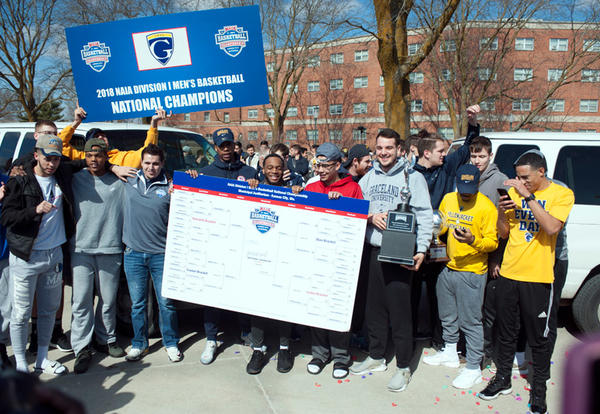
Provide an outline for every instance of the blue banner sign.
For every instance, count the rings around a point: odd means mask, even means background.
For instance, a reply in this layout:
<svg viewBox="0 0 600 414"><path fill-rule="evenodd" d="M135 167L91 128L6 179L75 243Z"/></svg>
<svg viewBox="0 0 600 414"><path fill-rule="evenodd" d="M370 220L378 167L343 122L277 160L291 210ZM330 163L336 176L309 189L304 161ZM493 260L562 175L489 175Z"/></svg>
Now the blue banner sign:
<svg viewBox="0 0 600 414"><path fill-rule="evenodd" d="M68 46L79 103L87 112L86 122L151 116L159 106L174 113L182 113L265 104L269 102L259 10L257 5L141 18L68 28L66 32Z"/></svg>

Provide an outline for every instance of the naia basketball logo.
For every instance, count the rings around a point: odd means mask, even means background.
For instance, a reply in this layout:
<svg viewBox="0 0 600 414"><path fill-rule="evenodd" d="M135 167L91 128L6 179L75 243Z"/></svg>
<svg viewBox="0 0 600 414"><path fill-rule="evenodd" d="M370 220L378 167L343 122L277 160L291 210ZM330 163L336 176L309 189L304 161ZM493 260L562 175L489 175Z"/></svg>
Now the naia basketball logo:
<svg viewBox="0 0 600 414"><path fill-rule="evenodd" d="M261 207L256 209L250 213L250 218L252 222L260 233L266 233L278 223L278 217L275 212L268 208Z"/></svg>
<svg viewBox="0 0 600 414"><path fill-rule="evenodd" d="M83 48L81 51L82 60L88 65L96 72L101 72L106 66L109 61L109 57L111 57L110 48L105 45L105 43L101 43L97 41L92 42L88 42L88 44L83 46Z"/></svg>
<svg viewBox="0 0 600 414"><path fill-rule="evenodd" d="M215 42L226 54L232 57L238 56L246 45L249 39L248 36L248 32L243 30L243 27L239 27L236 25L222 27L224 29L219 29L217 34L215 34Z"/></svg>

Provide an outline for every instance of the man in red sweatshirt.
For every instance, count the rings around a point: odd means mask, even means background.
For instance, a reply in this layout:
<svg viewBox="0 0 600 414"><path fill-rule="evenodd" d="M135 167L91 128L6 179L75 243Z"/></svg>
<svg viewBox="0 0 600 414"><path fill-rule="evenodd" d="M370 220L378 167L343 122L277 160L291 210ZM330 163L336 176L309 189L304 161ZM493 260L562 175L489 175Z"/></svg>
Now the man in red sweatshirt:
<svg viewBox="0 0 600 414"><path fill-rule="evenodd" d="M332 143L324 143L317 148L316 155L316 161L315 170L321 179L306 186L306 191L328 194L330 199L337 199L344 197L363 199L361 188L350 175L340 176L339 170L341 166L342 154L338 148ZM342 379L348 375L350 363L349 343L351 336L351 332L340 332L312 327L311 331L312 337L312 359L307 366L308 372L315 375L320 373L328 362L333 358L334 364L332 376L336 379Z"/></svg>

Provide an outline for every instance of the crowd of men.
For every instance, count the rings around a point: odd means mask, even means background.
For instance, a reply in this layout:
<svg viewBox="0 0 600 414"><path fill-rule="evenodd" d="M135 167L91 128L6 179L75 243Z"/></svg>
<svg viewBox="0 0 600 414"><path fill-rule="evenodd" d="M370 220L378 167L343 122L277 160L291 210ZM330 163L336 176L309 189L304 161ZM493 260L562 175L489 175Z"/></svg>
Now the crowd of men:
<svg viewBox="0 0 600 414"><path fill-rule="evenodd" d="M448 143L437 134L422 131L403 140L395 130L384 128L377 133L374 155L362 143L343 153L332 142L319 145L309 163L301 147L262 142L258 151L248 144L245 154L228 127L215 130L213 138L217 156L209 166L197 164L187 171L193 178L200 174L247 182L251 188L264 184L326 194L333 201L346 196L370 201L351 332L311 328L312 357L306 371L316 376L333 360L332 376L337 379L387 370L386 349L390 334L397 368L388 385L390 391L405 391L410 381L415 339L425 334L418 332L421 289L425 284L429 305L428 335L437 353L423 357L423 363L459 368L461 351L466 357L466 365L451 383L456 388L469 389L482 382L482 368L496 374L478 396L486 401L511 392L511 370L523 366L524 343L530 347L532 358L530 412L546 412L546 382L550 376L550 360L556 338L558 301L566 273L566 240L563 228L574 202L573 191L546 177L547 163L540 151L528 151L515 160L516 179L508 179L492 162L492 142L479 134L478 105L467 108L469 127L464 144L448 155ZM16 370L28 373L27 346L30 319L29 352L36 354L34 371L57 375L67 374L66 366L47 358L49 345L75 354L74 372L83 373L89 369L94 350L131 361L141 360L149 351L147 314L148 278L152 280L158 304L160 333L169 361L181 361L177 313L174 302L161 294L171 188L163 151L158 145L158 124L168 116L160 109L153 118L143 147L133 151L112 150L105 132L95 128L88 130L83 151L76 150L69 141L86 115L82 108L76 108L74 122L59 133L51 121L36 123L34 152L14 162L9 181L0 188L2 204L0 223L6 235L0 290L0 354L3 368L13 367L5 346L11 343ZM290 372L295 361L290 346L294 328L291 323L239 314L242 337L254 350L246 368L249 374L259 374L266 363L265 329L274 325L279 333L278 372ZM412 267L378 260L389 211L400 205L407 188L410 192L409 205L416 218L416 241ZM116 298L121 266L125 272L130 295L133 336L128 352L118 345L116 334ZM217 355L221 309L205 307L203 313L206 344L199 360L210 365ZM443 237L447 244L447 262L428 260L435 209L444 218ZM70 339L61 333L63 287L68 274L73 289ZM349 343L359 337L369 353L363 361L352 363ZM462 349L461 332L467 349ZM99 298L94 310L94 294Z"/></svg>

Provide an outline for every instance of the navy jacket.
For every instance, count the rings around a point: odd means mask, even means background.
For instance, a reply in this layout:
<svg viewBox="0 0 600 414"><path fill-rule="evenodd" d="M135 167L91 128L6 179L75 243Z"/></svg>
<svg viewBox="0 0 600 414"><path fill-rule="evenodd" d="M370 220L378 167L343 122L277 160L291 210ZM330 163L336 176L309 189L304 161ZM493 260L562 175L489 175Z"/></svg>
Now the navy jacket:
<svg viewBox="0 0 600 414"><path fill-rule="evenodd" d="M291 157L288 158L287 165L289 170L298 174L304 176L308 174L309 170L308 160L301 156L297 161L295 158Z"/></svg>
<svg viewBox="0 0 600 414"><path fill-rule="evenodd" d="M225 163L217 157L212 164L201 168L197 169L198 173L210 176L237 180L242 176L245 180L250 179L258 179L258 174L257 170L242 163L237 155L231 163Z"/></svg>
<svg viewBox="0 0 600 414"><path fill-rule="evenodd" d="M413 168L423 174L427 183L430 195L433 210L438 209L444 195L454 191L456 171L460 166L469 162L470 158L470 152L469 147L473 138L479 136L480 126L473 126L469 124L466 138L464 144L457 150L445 157L443 165L430 168L426 168L416 163Z"/></svg>

